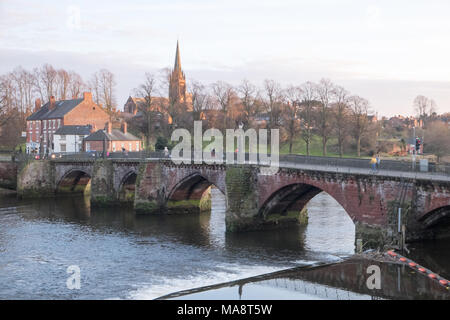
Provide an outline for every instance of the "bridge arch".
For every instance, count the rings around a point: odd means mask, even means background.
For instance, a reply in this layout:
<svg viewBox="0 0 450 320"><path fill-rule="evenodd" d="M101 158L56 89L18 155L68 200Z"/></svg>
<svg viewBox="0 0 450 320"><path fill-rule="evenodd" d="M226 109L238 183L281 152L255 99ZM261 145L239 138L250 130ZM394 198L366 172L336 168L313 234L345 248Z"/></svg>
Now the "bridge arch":
<svg viewBox="0 0 450 320"><path fill-rule="evenodd" d="M215 186L223 193L225 192L207 177L199 172L194 172L186 176L179 181L168 191L166 199L166 205L169 210L173 212L183 211L184 212L197 212L210 209L210 202L207 200L210 195L209 191L211 186Z"/></svg>
<svg viewBox="0 0 450 320"><path fill-rule="evenodd" d="M353 222L355 222L355 218L347 210L346 203L342 201L342 197L336 195L328 190L323 190L326 189L315 185L301 182L295 182L293 183L289 183L280 187L271 193L262 204L258 212L259 217L264 220L268 220L273 216L296 219L300 213L306 206L310 200L320 193L324 192L336 201L345 211Z"/></svg>
<svg viewBox="0 0 450 320"><path fill-rule="evenodd" d="M424 228L425 228L426 232L430 234L429 238L450 238L450 205L445 205L434 209L423 215L419 220Z"/></svg>
<svg viewBox="0 0 450 320"><path fill-rule="evenodd" d="M72 193L74 192L79 193L83 193L88 191L91 179L91 173L83 168L72 168L62 174L56 182L56 193Z"/></svg>
<svg viewBox="0 0 450 320"><path fill-rule="evenodd" d="M118 189L118 200L122 202L132 202L134 199L136 185L137 173L135 170L131 170L126 173L125 173L120 181Z"/></svg>

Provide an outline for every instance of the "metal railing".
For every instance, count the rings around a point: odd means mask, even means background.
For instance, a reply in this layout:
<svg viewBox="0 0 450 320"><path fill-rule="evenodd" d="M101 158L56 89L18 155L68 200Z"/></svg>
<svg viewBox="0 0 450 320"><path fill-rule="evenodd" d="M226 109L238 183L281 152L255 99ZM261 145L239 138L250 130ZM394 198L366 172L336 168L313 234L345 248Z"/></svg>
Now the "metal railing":
<svg viewBox="0 0 450 320"><path fill-rule="evenodd" d="M15 161L19 161L33 159L51 159L56 161L73 160L77 160L84 161L89 160L106 159L127 160L170 159L170 156L161 151L121 152L109 152L105 153L98 151L90 152L66 153L54 153L46 156L32 155L21 153L14 154L11 158ZM289 154L285 155L279 155L280 166L285 166L289 167L289 163L294 166L317 167L327 168L334 171L334 168L345 168L370 169L369 159L328 157L311 156ZM430 161L427 166L421 166L420 162L413 163L412 161L398 160L381 160L377 171L389 171L410 172L446 175L450 175L450 163L445 163L439 164ZM267 159L272 155L265 155L265 159L261 155L245 153L244 156L246 164L268 165ZM230 164L226 159L238 159L237 154L233 153L228 154L224 153L221 155L215 154L215 159L222 159L223 163ZM193 151L190 157L184 162L189 162L193 163L194 159ZM250 160L256 160L256 163Z"/></svg>

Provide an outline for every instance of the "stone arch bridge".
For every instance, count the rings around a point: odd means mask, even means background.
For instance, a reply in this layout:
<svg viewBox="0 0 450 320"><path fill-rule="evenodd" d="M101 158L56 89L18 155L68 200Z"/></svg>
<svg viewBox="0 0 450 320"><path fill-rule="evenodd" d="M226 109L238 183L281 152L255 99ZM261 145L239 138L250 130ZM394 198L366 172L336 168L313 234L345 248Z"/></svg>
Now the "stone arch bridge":
<svg viewBox="0 0 450 320"><path fill-rule="evenodd" d="M162 214L176 212L188 213L197 211L201 197L212 184L223 192L226 199L226 230L232 232L268 228L282 227L298 221L299 213L314 196L321 192L326 192L342 206L355 224L356 238L360 238L366 246L373 247L382 244L392 244L399 241L399 223L406 226L406 240L416 240L450 235L450 173L411 172L400 167L383 168L375 174L369 170L366 159L355 165L356 159L351 160L338 159L336 163L325 162L309 158L287 157L281 160L279 169L274 174L266 174L258 164L232 165L183 164L178 165L167 159L60 159L31 161L18 171L17 186L18 194L23 197L54 196L62 185L70 186L69 191L82 180L91 181L91 205L106 205L120 202L120 194L125 185L132 185L134 196L133 204L137 213Z"/></svg>

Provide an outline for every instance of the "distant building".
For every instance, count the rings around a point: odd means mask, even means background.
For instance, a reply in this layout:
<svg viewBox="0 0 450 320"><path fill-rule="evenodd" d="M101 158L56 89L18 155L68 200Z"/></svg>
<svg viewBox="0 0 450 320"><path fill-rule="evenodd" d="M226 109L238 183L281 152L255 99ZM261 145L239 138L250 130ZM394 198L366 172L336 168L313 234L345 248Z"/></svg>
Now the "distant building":
<svg viewBox="0 0 450 320"><path fill-rule="evenodd" d="M98 127L102 127L109 120L109 116L103 108L94 103L90 92L85 92L82 99L77 99L56 101L52 95L49 102L42 106L40 99L36 99L34 113L27 117L27 125L26 130L27 134L26 145L26 153L50 153L54 151L54 143L53 138L56 131L61 127L67 125L90 125Z"/></svg>
<svg viewBox="0 0 450 320"><path fill-rule="evenodd" d="M87 152L92 151L120 152L123 151L134 152L142 150L141 144L141 140L133 135L127 131L127 124L125 121L122 127L122 131L117 129L112 129L112 125L109 121L106 125L105 129L96 131L92 133L83 140L83 150Z"/></svg>
<svg viewBox="0 0 450 320"><path fill-rule="evenodd" d="M185 75L181 67L181 62L179 48L179 44L177 40L176 53L174 67L169 77L169 99L171 103L184 104L187 110L188 111L192 111L192 99L191 95L187 93Z"/></svg>
<svg viewBox="0 0 450 320"><path fill-rule="evenodd" d="M56 130L53 139L54 149L53 151L57 153L72 152L81 152L82 150L83 139L90 135L93 129L91 125L82 126L72 125L63 126Z"/></svg>
<svg viewBox="0 0 450 320"><path fill-rule="evenodd" d="M124 106L124 111L122 112L128 113L134 115L136 115L139 109L141 109L142 104L145 103L145 99L144 98L132 97L130 95L127 101Z"/></svg>
<svg viewBox="0 0 450 320"><path fill-rule="evenodd" d="M165 119L170 123L173 121L167 113L167 107L171 104L178 105L187 112L192 112L192 95L187 92L186 80L185 75L181 67L181 60L178 40L177 43L174 67L169 76L169 88L168 97L152 97L152 112L158 112L164 115L160 117ZM141 111L145 103L145 98L141 97L133 97L129 96L129 97L124 105L124 109L121 117L132 122L142 120L143 116Z"/></svg>

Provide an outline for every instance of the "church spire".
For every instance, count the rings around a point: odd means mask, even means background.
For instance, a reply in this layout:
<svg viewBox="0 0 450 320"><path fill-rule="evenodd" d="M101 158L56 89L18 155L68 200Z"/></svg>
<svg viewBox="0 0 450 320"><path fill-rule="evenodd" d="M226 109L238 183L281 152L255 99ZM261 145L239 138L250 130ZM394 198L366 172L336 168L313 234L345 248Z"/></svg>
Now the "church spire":
<svg viewBox="0 0 450 320"><path fill-rule="evenodd" d="M180 56L179 47L179 43L177 40L176 54L174 68L170 76L169 97L171 101L180 103L184 103L186 99L186 85L185 76L181 68Z"/></svg>
<svg viewBox="0 0 450 320"><path fill-rule="evenodd" d="M174 70L180 70L181 72L180 52L179 54L179 43L177 39L176 55L175 60Z"/></svg>

